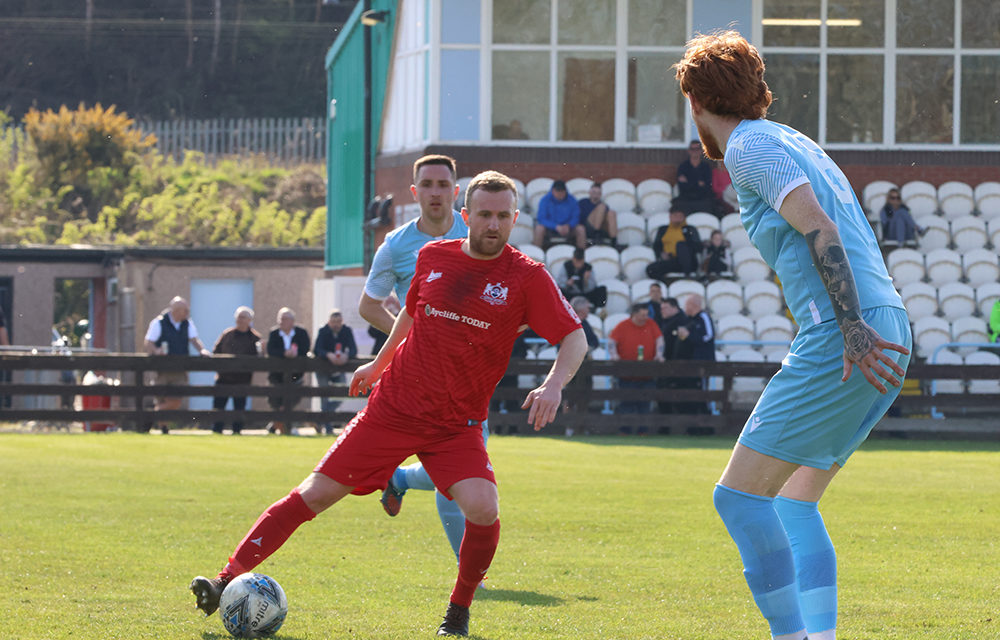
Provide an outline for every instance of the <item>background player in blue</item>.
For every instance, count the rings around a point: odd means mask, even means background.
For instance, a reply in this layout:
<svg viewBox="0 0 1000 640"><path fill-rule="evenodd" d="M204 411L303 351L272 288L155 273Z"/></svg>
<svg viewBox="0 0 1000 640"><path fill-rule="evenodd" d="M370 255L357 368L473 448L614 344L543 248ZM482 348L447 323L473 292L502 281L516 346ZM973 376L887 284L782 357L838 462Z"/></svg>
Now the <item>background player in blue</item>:
<svg viewBox="0 0 1000 640"><path fill-rule="evenodd" d="M391 332L395 319L382 304L394 289L399 301L405 301L415 269L418 251L427 243L435 240L465 238L469 231L459 212L452 209L459 190L455 160L445 155L426 155L414 162L412 193L420 208L420 216L390 232L376 251L359 306L360 315L372 325L387 334ZM419 462L396 470L381 497L383 508L392 517L399 513L403 496L410 489L435 491L434 484ZM464 532L465 518L457 504L436 492L437 508L443 527L457 559ZM488 437L488 426L485 420L483 424L484 443Z"/></svg>
<svg viewBox="0 0 1000 640"><path fill-rule="evenodd" d="M741 220L751 239L782 282L786 301L800 328L781 369L768 384L743 431L714 493L715 506L743 558L745 578L774 638L792 640L834 640L837 614L836 555L817 505L827 486L895 399L908 363L911 338L907 314L887 272L874 236L843 172L813 141L789 127L764 120L772 96L763 77L764 65L756 49L734 30L694 38L676 67L676 76L689 105L707 157L724 160L739 198Z"/></svg>

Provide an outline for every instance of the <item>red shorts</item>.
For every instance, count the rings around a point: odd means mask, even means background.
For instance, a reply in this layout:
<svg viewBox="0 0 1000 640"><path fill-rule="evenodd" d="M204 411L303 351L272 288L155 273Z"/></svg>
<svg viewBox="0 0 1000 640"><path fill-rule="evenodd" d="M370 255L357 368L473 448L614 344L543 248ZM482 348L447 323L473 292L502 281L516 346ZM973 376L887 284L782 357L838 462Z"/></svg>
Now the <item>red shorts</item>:
<svg viewBox="0 0 1000 640"><path fill-rule="evenodd" d="M458 481L470 478L482 478L496 484L495 476L484 443L480 423L463 428L449 428L374 414L367 409L360 412L354 417L318 464L314 470L348 487L353 487L352 494L363 495L385 488L394 470L411 455L417 455L438 490L450 500L448 489Z"/></svg>

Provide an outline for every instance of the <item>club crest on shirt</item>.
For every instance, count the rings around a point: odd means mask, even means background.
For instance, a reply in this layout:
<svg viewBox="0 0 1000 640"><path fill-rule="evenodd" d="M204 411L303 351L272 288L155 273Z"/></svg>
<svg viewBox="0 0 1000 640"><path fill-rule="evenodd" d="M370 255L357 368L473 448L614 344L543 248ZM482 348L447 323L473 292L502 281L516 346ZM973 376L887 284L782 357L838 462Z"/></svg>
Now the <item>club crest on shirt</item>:
<svg viewBox="0 0 1000 640"><path fill-rule="evenodd" d="M508 287L503 287L501 283L494 284L488 283L485 288L481 297L481 299L493 305L504 305L507 303Z"/></svg>

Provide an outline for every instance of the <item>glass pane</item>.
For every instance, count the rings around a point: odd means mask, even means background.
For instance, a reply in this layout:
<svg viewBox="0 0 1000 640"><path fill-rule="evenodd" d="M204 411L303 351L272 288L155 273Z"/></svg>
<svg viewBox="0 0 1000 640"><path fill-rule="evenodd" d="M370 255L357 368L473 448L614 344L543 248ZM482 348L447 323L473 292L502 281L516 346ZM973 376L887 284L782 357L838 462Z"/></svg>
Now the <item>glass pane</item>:
<svg viewBox="0 0 1000 640"><path fill-rule="evenodd" d="M684 126L685 108L683 96L676 82L665 82L664 78L677 55L672 55L639 53L629 57L628 68L628 141L639 142L679 141L684 139Z"/></svg>
<svg viewBox="0 0 1000 640"><path fill-rule="evenodd" d="M764 0L763 15L763 44L769 46L819 46L820 22L820 0Z"/></svg>
<svg viewBox="0 0 1000 640"><path fill-rule="evenodd" d="M493 56L492 116L492 139L524 139L547 140L549 135L549 52L516 52L494 51Z"/></svg>
<svg viewBox="0 0 1000 640"><path fill-rule="evenodd" d="M962 7L962 47L967 48L1000 48L1000 4L995 0L963 0Z"/></svg>
<svg viewBox="0 0 1000 640"><path fill-rule="evenodd" d="M953 107L952 100L954 75L953 58L949 56L910 56L902 55L897 57L896 90L897 94L896 115L896 131L897 143L952 143Z"/></svg>
<svg viewBox="0 0 1000 640"><path fill-rule="evenodd" d="M494 43L515 44L550 44L551 0L503 0L493 2L493 39Z"/></svg>
<svg viewBox="0 0 1000 640"><path fill-rule="evenodd" d="M827 129L826 140L830 142L882 142L882 118L884 64L882 55L868 55L846 56L830 55L828 59L827 118Z"/></svg>
<svg viewBox="0 0 1000 640"><path fill-rule="evenodd" d="M766 56L765 80L773 94L774 99L768 111L768 119L789 125L813 139L818 141L819 87L819 55L795 54L773 54Z"/></svg>
<svg viewBox="0 0 1000 640"><path fill-rule="evenodd" d="M558 40L560 44L585 45L614 45L616 28L616 0L559 0L558 9Z"/></svg>
<svg viewBox="0 0 1000 640"><path fill-rule="evenodd" d="M897 46L901 48L936 47L950 47L954 45L954 2L942 0L897 0Z"/></svg>
<svg viewBox="0 0 1000 640"><path fill-rule="evenodd" d="M884 43L884 0L830 0L828 7L827 33L829 47L881 47Z"/></svg>
<svg viewBox="0 0 1000 640"><path fill-rule="evenodd" d="M609 141L614 139L615 64L613 53L597 53L565 52L558 55L558 91L557 104L559 140Z"/></svg>
<svg viewBox="0 0 1000 640"><path fill-rule="evenodd" d="M629 0L628 11L629 45L650 46L682 46L686 41L686 0Z"/></svg>
<svg viewBox="0 0 1000 640"><path fill-rule="evenodd" d="M961 115L961 143L1000 143L1000 57L992 56L963 56L962 61Z"/></svg>

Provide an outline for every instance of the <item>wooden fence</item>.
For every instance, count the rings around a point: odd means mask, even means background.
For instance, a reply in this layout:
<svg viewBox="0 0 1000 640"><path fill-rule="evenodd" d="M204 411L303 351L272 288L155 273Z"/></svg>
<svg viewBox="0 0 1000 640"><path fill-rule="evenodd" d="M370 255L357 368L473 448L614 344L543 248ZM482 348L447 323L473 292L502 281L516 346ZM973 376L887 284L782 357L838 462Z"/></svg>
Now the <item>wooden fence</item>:
<svg viewBox="0 0 1000 640"><path fill-rule="evenodd" d="M211 161L230 155L260 155L273 162L288 165L326 162L326 120L322 118L286 118L224 119L202 120L141 121L137 124L145 132L155 134L157 138L157 148L164 155L181 159L185 151L191 150L201 152Z"/></svg>
<svg viewBox="0 0 1000 640"><path fill-rule="evenodd" d="M241 420L249 427L271 421L345 424L355 412L322 413L306 409L270 411L253 410L239 411L189 410L153 411L150 400L155 396L184 396L245 395L251 397L327 397L347 400L346 384L329 387L252 385L200 386L167 386L146 384L146 373L159 371L280 372L304 371L321 374L352 371L362 360L338 368L315 358L290 360L250 357L216 356L211 358L125 354L92 355L24 354L0 353L0 371L100 371L122 382L116 385L48 384L17 382L0 384L0 396L59 396L112 397L119 406L111 409L7 409L0 411L0 419L11 421L35 420L46 422L112 422L124 429L145 430L154 422L168 421L206 428L216 421ZM563 392L567 410L559 415L551 430L571 429L577 433L617 433L622 425L647 433L735 434L743 427L751 406L734 402L733 381L739 376L770 377L780 367L778 363L751 363L680 361L664 364L655 362L585 361L575 381ZM977 435L1000 439L1000 394L946 394L934 395L900 395L894 406L908 414L927 414L933 406L946 413L971 412L990 418L973 427L957 429L946 420L921 419L916 427L897 424L879 428L888 431L920 431L953 435ZM715 390L661 388L645 389L592 389L589 376L647 376L662 379L713 377L721 382ZM532 433L520 408L527 389L500 384L494 396L489 425L494 432ZM1000 366L912 365L907 376L928 382L932 379L1000 380ZM681 414L614 414L606 411L605 402L635 401L714 404L717 413ZM552 364L547 360L513 360L507 375L544 376ZM507 411L494 410L502 402Z"/></svg>

